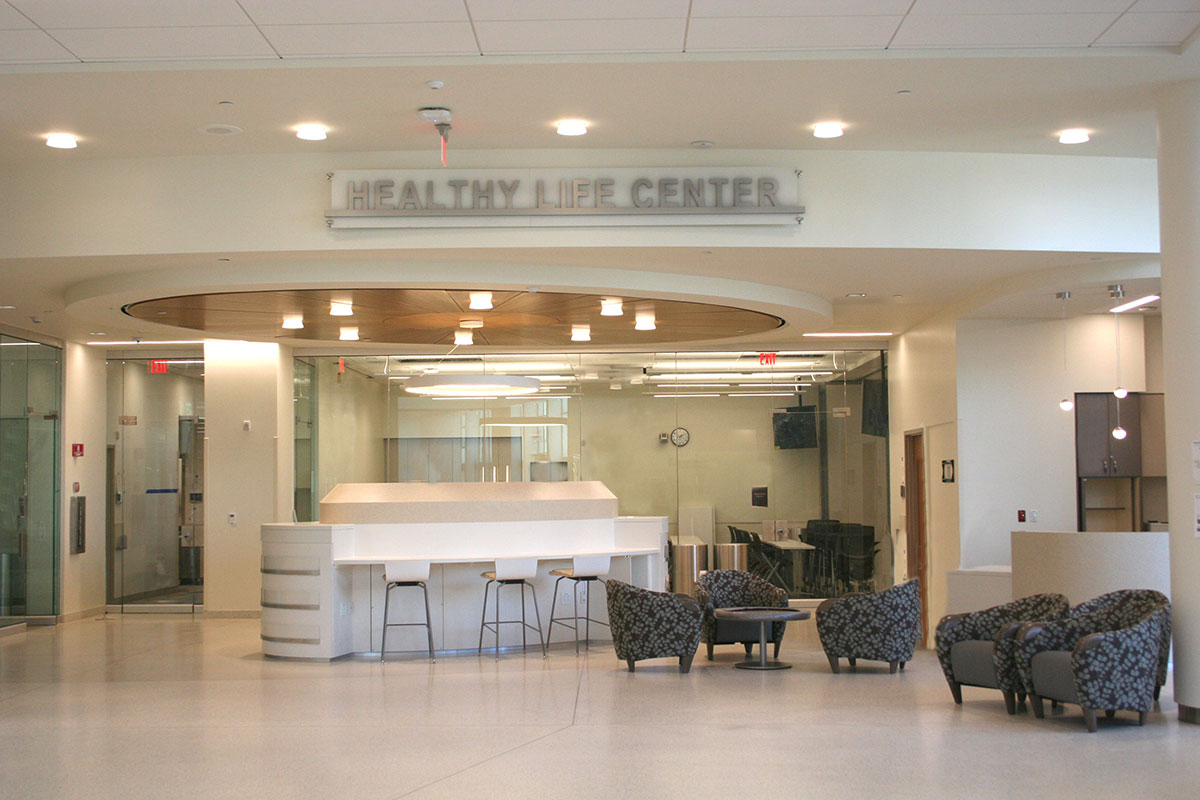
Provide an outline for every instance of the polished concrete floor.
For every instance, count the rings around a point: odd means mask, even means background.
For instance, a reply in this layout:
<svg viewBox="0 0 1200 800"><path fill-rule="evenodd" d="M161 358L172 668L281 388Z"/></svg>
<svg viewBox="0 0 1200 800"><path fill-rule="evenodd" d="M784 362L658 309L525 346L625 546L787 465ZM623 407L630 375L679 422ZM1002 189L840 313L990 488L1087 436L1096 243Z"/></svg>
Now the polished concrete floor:
<svg viewBox="0 0 1200 800"><path fill-rule="evenodd" d="M923 650L903 674L888 675L886 665L861 664L856 673L831 675L810 622L792 623L782 656L796 668L771 674L734 670L741 648L721 647L714 663L699 654L690 675L680 675L673 660L647 661L630 675L606 644L577 659L572 646L554 646L547 661L538 654L505 653L501 659L443 655L433 666L417 656L320 664L272 661L260 656L257 620L193 620L190 616L138 615L77 622L0 638L0 797L15 798L353 798L357 799L507 797L614 798L796 797L843 798L1195 798L1200 789L1200 726L1179 725L1169 689L1144 728L1122 714L1089 736L1076 707L1039 721L1027 713L1009 718L997 692L967 688L963 707L954 706L932 653Z"/></svg>

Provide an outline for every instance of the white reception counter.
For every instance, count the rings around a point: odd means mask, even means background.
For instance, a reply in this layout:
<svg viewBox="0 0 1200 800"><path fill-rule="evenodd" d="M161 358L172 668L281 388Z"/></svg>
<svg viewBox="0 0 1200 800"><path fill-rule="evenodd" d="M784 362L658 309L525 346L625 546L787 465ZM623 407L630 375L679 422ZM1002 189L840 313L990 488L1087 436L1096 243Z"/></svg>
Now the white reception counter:
<svg viewBox="0 0 1200 800"><path fill-rule="evenodd" d="M285 523L262 525L262 642L265 655L322 660L379 649L383 611L383 562L396 560L429 561L432 565L428 586L436 650L474 649L477 644L484 582L478 574L502 558L536 559L540 564L535 584L546 631L553 583L548 570L569 565L573 556L612 556L611 576L653 590L665 589L666 517L617 517L617 498L600 482L524 483L339 484L321 501L319 523ZM426 646L423 628L397 628L389 633L388 649L423 651ZM423 617L420 601L398 595L393 599L392 622ZM503 646L520 643L520 631L509 625L501 640ZM501 614L510 618L519 611L515 594L505 601ZM594 618L607 619L602 602L593 603ZM607 637L607 628L593 628L593 636Z"/></svg>

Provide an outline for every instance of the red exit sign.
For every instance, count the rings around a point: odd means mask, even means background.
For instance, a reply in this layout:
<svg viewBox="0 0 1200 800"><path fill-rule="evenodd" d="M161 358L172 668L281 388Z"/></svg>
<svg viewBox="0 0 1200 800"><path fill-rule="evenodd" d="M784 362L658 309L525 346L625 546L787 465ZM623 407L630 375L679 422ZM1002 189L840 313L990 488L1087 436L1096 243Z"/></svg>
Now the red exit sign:
<svg viewBox="0 0 1200 800"><path fill-rule="evenodd" d="M149 362L148 369L151 374L159 374L168 372L168 362L165 360L150 360Z"/></svg>
<svg viewBox="0 0 1200 800"><path fill-rule="evenodd" d="M761 366L772 366L776 365L777 357L777 353L771 352L759 353L759 362Z"/></svg>

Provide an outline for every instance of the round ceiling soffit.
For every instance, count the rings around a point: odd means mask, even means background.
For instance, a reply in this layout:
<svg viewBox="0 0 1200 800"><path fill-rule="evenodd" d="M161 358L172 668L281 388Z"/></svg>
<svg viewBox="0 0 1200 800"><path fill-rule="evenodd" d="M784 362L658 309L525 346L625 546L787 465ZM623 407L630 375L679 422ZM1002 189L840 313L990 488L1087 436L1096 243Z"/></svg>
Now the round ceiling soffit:
<svg viewBox="0 0 1200 800"><path fill-rule="evenodd" d="M359 340L392 345L452 345L463 320L479 320L484 324L473 331L475 345L502 347L562 347L570 342L573 328L589 326L591 346L625 346L646 344L698 342L752 336L778 329L785 321L772 314L721 304L622 296L623 315L602 315L602 301L615 297L612 293L597 294L492 290L492 309L471 310L471 290L373 288L369 289L279 290L198 294L159 298L132 303L122 309L133 318L218 336L267 341L284 340L313 343L339 342L343 326L357 326ZM331 303L350 303L352 315L331 316ZM298 318L304 327L293 327ZM291 329L282 328L286 319Z"/></svg>

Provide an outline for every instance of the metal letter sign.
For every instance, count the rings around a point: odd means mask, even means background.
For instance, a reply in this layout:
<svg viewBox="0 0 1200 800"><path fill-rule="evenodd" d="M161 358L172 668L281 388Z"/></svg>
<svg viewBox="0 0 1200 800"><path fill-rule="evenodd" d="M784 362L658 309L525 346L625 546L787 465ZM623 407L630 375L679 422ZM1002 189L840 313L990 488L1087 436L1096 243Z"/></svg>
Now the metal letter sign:
<svg viewBox="0 0 1200 800"><path fill-rule="evenodd" d="M538 169L453 171L351 170L330 173L331 205L325 214L329 228L432 227L760 225L798 224L805 210L798 200L798 172L791 169L752 167L736 168Z"/></svg>

